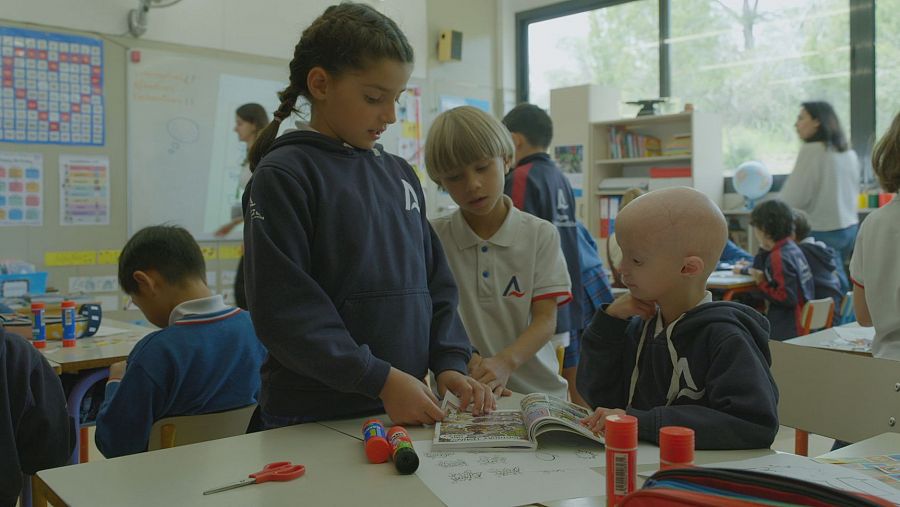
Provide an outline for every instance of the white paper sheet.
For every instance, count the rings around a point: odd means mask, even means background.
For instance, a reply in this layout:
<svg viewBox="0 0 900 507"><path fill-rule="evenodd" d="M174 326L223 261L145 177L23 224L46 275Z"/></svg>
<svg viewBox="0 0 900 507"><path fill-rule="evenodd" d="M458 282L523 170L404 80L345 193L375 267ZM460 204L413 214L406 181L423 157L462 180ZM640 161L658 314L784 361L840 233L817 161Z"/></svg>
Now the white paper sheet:
<svg viewBox="0 0 900 507"><path fill-rule="evenodd" d="M562 457L562 453L541 451L533 452L432 452L430 440L413 442L420 460L420 465L416 474L435 495L449 507L512 506L535 502L573 498L600 496L604 495L605 477L597 471L584 467L584 462L591 462L595 466L600 466L604 451L592 448L580 457L574 455L579 450L569 449L570 456ZM580 463L582 468L565 468L565 463Z"/></svg>
<svg viewBox="0 0 900 507"><path fill-rule="evenodd" d="M837 465L819 463L812 459L791 454L780 453L762 457L739 461L725 462L706 465L712 467L750 470L780 475L849 491L874 495L900 505L900 492L875 479L854 470Z"/></svg>
<svg viewBox="0 0 900 507"><path fill-rule="evenodd" d="M102 323L99 329L93 336L99 337L103 337L108 336L129 332L128 330L114 327L103 324Z"/></svg>

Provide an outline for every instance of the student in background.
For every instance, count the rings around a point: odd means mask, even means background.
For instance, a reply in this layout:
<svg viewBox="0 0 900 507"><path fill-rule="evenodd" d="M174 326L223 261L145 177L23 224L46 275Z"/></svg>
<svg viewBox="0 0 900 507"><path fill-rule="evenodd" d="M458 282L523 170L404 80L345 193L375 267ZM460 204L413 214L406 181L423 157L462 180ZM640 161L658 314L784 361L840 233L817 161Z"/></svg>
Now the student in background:
<svg viewBox="0 0 900 507"><path fill-rule="evenodd" d="M794 240L804 255L810 268L814 283L814 299L820 299L830 297L835 301L833 323L838 324L841 320L841 304L845 293L841 292L840 282L837 273L838 265L836 261L836 255L833 249L810 235L810 226L805 212L794 209Z"/></svg>
<svg viewBox="0 0 900 507"><path fill-rule="evenodd" d="M558 231L551 223L516 209L503 193L504 178L513 160L514 148L509 132L493 117L474 107L462 106L443 113L436 118L428 133L425 156L427 171L432 180L448 192L459 208L455 213L433 220L432 226L440 239L460 291L459 313L476 352L469 363L471 375L500 395L505 387L520 393L541 392L567 400L567 381L560 376L557 355L550 340L556 328L557 307L571 301L569 274L560 248Z"/></svg>
<svg viewBox="0 0 900 507"><path fill-rule="evenodd" d="M237 108L236 113L234 132L238 135L239 140L245 143L248 151L255 141L258 135L269 123L268 114L261 105L254 103L247 103ZM234 292L235 304L242 309L247 309L244 278L243 255L238 264L234 284ZM238 225L243 223L242 205L238 204L232 208L232 220L214 232L217 237L225 237ZM235 195L239 203L251 175L248 162L245 157L240 175L239 182Z"/></svg>
<svg viewBox="0 0 900 507"><path fill-rule="evenodd" d="M405 89L413 67L413 49L395 23L369 5L347 2L329 7L303 33L290 63L290 84L280 94L281 103L274 120L262 133L249 154L253 177L244 196L247 298L257 333L270 352L262 370L261 427L270 428L312 421L385 412L395 424L433 423L444 416L432 392L422 380L430 369L434 373L441 396L449 389L477 414L493 409L495 400L489 388L466 375L472 349L457 311L457 289L440 243L426 218L425 199L415 172L402 158L387 153L376 143L387 127L396 121L395 102ZM310 102L310 122L275 139L280 122L290 115L301 95Z"/></svg>
<svg viewBox="0 0 900 507"><path fill-rule="evenodd" d="M609 236L606 243L606 250L607 258L610 263L610 268L612 276L612 287L623 288L624 284L622 283L618 273L618 266L622 260L622 253L617 241L615 230ZM645 193L642 189L634 187L625 191L622 196L619 203L619 212L631 202Z"/></svg>
<svg viewBox="0 0 900 507"><path fill-rule="evenodd" d="M580 262L575 214L576 209L574 194L568 180L547 152L553 136L553 125L550 116L536 105L524 103L515 107L506 114L502 121L511 134L515 148L515 167L506 178L504 193L511 197L515 207L552 223L559 232L561 246L571 281L572 302L558 311L554 342L557 346L566 346L563 367L563 376L572 384L575 380L579 346L577 339L582 320L581 311L583 291L580 275Z"/></svg>
<svg viewBox="0 0 900 507"><path fill-rule="evenodd" d="M803 102L795 126L798 135L804 143L799 153L793 170L782 188L779 198L793 208L805 211L810 218L812 235L836 251L842 292L850 289L843 266L851 256L858 225L857 202L859 191L860 167L856 153L849 148L839 120L832 106L825 101Z"/></svg>
<svg viewBox="0 0 900 507"><path fill-rule="evenodd" d="M142 452L147 449L152 424L163 417L219 412L256 403L260 384L259 369L267 352L256 337L248 314L238 308L226 306L221 295L213 295L205 283L206 267L201 249L187 231L177 226L151 226L138 231L125 245L119 258L118 279L122 289L153 325L164 329L148 334L137 343L126 362L115 363L110 367L104 400L97 415L95 440L98 448L107 458Z"/></svg>
<svg viewBox="0 0 900 507"><path fill-rule="evenodd" d="M720 263L735 265L739 263L751 264L754 257L728 238L719 260Z"/></svg>
<svg viewBox="0 0 900 507"><path fill-rule="evenodd" d="M627 413L638 418L639 439L656 443L661 426L685 426L694 429L697 449L769 448L778 430L777 388L769 370L768 323L758 312L742 304L724 301L714 302L705 282L715 267L727 236L727 226L721 211L708 197L693 189L679 187L653 191L631 203L616 219L623 255L621 275L630 292L598 312L582 337L582 355L578 370L578 385L583 397L597 410L582 422L596 432L603 433L606 415Z"/></svg>
<svg viewBox="0 0 900 507"><path fill-rule="evenodd" d="M854 308L858 322L863 326L874 326L876 332L871 353L876 357L900 360L900 279L900 266L897 262L897 253L900 242L900 201L896 195L889 203L870 214L861 226L850 265L850 272L854 288ZM900 191L900 115L896 115L888 131L874 147L872 159L873 168L884 191L894 193Z"/></svg>
<svg viewBox="0 0 900 507"><path fill-rule="evenodd" d="M752 275L768 304L767 317L771 325L771 339L781 341L799 336L802 330L802 324L800 320L802 307L809 300L815 298L813 277L803 252L792 239L794 228L793 210L785 202L775 199L758 204L752 212L750 224L761 246L752 267L744 267L741 272Z"/></svg>
<svg viewBox="0 0 900 507"><path fill-rule="evenodd" d="M0 326L0 408L0 502L0 506L15 506L23 484L23 474L32 475L41 470L65 465L71 453L74 440L66 405L66 398L59 378L41 354L28 341L17 335L7 332Z"/></svg>

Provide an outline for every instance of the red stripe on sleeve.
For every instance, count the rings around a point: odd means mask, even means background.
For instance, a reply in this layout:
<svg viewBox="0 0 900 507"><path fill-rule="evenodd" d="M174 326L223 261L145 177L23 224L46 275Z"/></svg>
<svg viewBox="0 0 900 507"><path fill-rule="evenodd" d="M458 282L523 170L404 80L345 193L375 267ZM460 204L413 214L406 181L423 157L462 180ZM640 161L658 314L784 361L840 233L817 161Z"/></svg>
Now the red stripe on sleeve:
<svg viewBox="0 0 900 507"><path fill-rule="evenodd" d="M860 283L852 277L850 277L850 282L851 280L852 284L857 286L863 289L865 289L865 287L864 285Z"/></svg>
<svg viewBox="0 0 900 507"><path fill-rule="evenodd" d="M573 299L571 292L554 292L540 295L532 298L532 303L538 301L546 299L557 298L566 298L561 301L558 301L557 306L559 307L563 306L568 303Z"/></svg>

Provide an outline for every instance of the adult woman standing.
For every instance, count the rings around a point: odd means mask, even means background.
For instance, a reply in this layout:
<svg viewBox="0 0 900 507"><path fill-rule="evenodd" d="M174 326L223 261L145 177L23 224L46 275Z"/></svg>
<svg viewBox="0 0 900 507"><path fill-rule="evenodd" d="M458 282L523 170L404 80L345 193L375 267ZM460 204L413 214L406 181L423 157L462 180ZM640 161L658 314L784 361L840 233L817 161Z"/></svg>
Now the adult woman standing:
<svg viewBox="0 0 900 507"><path fill-rule="evenodd" d="M248 151L255 141L258 135L269 123L269 118L265 109L257 103L247 103L237 108L234 131L238 136L239 140L245 143ZM231 220L215 232L216 237L224 237L235 227L243 222L243 214L240 199L251 175L248 162L245 158L240 174L239 185L236 190L237 203L232 207ZM246 310L247 306L244 288L243 256L239 261L234 284L234 296L236 305Z"/></svg>
<svg viewBox="0 0 900 507"><path fill-rule="evenodd" d="M803 210L808 214L813 236L834 249L839 266L838 273L843 291L848 291L849 285L843 263L850 258L858 228L857 202L859 191L860 165L856 153L848 147L847 140L832 106L826 102L803 102L795 126L798 136L804 141L793 170L781 191L780 198L794 208Z"/></svg>

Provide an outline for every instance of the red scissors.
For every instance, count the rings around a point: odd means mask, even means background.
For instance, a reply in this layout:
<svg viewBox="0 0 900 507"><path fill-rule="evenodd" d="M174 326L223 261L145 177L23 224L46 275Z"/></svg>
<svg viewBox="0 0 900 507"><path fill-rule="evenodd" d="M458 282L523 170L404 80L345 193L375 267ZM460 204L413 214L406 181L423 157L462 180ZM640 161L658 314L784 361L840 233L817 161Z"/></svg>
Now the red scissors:
<svg viewBox="0 0 900 507"><path fill-rule="evenodd" d="M305 465L294 465L288 461L268 463L262 470L248 475L249 479L247 479L214 489L204 491L202 495L208 495L249 485L263 483L271 481L290 481L305 474Z"/></svg>

